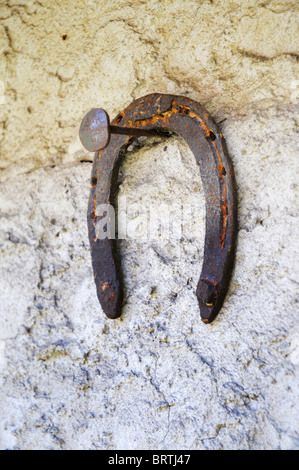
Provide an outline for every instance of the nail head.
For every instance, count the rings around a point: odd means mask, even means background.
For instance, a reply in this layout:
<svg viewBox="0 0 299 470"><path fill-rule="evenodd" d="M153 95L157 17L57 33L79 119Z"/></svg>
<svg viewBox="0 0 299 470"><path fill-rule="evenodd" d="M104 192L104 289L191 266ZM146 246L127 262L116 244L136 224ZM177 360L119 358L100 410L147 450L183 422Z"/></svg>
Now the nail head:
<svg viewBox="0 0 299 470"><path fill-rule="evenodd" d="M82 121L80 126L79 135L82 145L89 151L94 152L105 148L109 144L110 136L110 122L109 117L105 110L98 108L94 108L89 111L85 116Z"/></svg>

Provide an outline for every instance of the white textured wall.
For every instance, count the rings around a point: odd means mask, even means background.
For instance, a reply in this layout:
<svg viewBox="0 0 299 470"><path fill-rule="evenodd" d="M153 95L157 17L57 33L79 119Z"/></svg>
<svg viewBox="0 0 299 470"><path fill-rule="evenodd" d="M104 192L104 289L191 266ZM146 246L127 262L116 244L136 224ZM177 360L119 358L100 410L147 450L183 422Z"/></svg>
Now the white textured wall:
<svg viewBox="0 0 299 470"><path fill-rule="evenodd" d="M209 0L131 0L89 1L9 0L0 2L0 136L1 142L0 165L0 444L3 449L299 449L298 384L299 348L298 301L298 143L297 132L299 85L298 58L298 5L296 0ZM198 205L198 236L170 242L125 240L120 243L125 276L126 298L122 319L112 321L105 318L97 301L90 260L86 221L91 156L81 147L77 135L81 118L92 107L105 107L112 117L136 98L152 92L181 94L201 102L220 124L235 168L239 199L239 233L236 264L228 296L219 317L209 326L201 323L195 291L203 256L205 210L199 170L188 147L179 137L157 142L141 139L141 148L130 151L122 169L120 193L135 204L145 201L152 205L190 200Z"/></svg>

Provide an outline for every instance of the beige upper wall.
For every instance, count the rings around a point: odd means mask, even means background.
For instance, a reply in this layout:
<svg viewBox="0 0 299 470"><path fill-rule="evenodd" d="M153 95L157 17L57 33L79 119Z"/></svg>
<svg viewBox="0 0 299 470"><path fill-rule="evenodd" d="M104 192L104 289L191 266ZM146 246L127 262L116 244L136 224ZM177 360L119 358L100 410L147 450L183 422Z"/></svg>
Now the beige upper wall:
<svg viewBox="0 0 299 470"><path fill-rule="evenodd" d="M247 113L252 109L293 102L299 82L298 55L298 1L242 0L196 0L109 0L76 0L71 2L43 0L10 0L0 2L0 46L1 50L0 77L2 89L1 122L0 179L4 179L40 166L84 158L88 155L82 148L77 137L79 123L85 112L92 107L105 107L112 116L136 98L151 92L175 93L189 96L204 105L219 122L230 115Z"/></svg>

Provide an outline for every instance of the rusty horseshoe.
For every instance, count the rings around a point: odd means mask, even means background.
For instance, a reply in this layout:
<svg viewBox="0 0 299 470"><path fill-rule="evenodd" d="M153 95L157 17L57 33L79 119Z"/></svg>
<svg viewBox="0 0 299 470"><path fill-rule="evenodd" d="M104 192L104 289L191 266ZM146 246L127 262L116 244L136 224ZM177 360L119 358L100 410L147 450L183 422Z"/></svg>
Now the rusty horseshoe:
<svg viewBox="0 0 299 470"><path fill-rule="evenodd" d="M114 204L117 191L116 181L119 168L127 148L132 142L132 136L141 135L155 135L170 131L181 135L190 147L200 168L206 202L206 228L203 265L196 292L199 304L202 321L207 324L213 321L221 308L227 291L233 267L237 229L237 199L235 179L232 165L222 134L208 112L197 102L187 97L155 93L135 100L110 123L108 114L102 109L92 109L83 119L79 133L82 144L90 151L95 151L91 177L91 189L88 206L88 227L93 269L98 299L107 317L114 319L120 317L123 298L123 288L120 261L117 255L115 238L98 238L96 228L102 217L98 208L103 204Z"/></svg>

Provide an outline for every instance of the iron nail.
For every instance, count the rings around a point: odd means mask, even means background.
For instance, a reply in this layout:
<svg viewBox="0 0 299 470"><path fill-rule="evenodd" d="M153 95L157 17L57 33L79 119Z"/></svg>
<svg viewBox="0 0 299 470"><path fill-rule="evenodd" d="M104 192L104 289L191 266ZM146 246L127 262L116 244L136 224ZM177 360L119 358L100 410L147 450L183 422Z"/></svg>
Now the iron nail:
<svg viewBox="0 0 299 470"><path fill-rule="evenodd" d="M128 128L110 125L110 119L108 114L104 109L98 108L93 108L85 115L80 125L79 136L82 144L88 151L93 152L102 150L108 146L111 134L142 136L155 136L159 135L159 131L155 130L144 130L136 128Z"/></svg>

